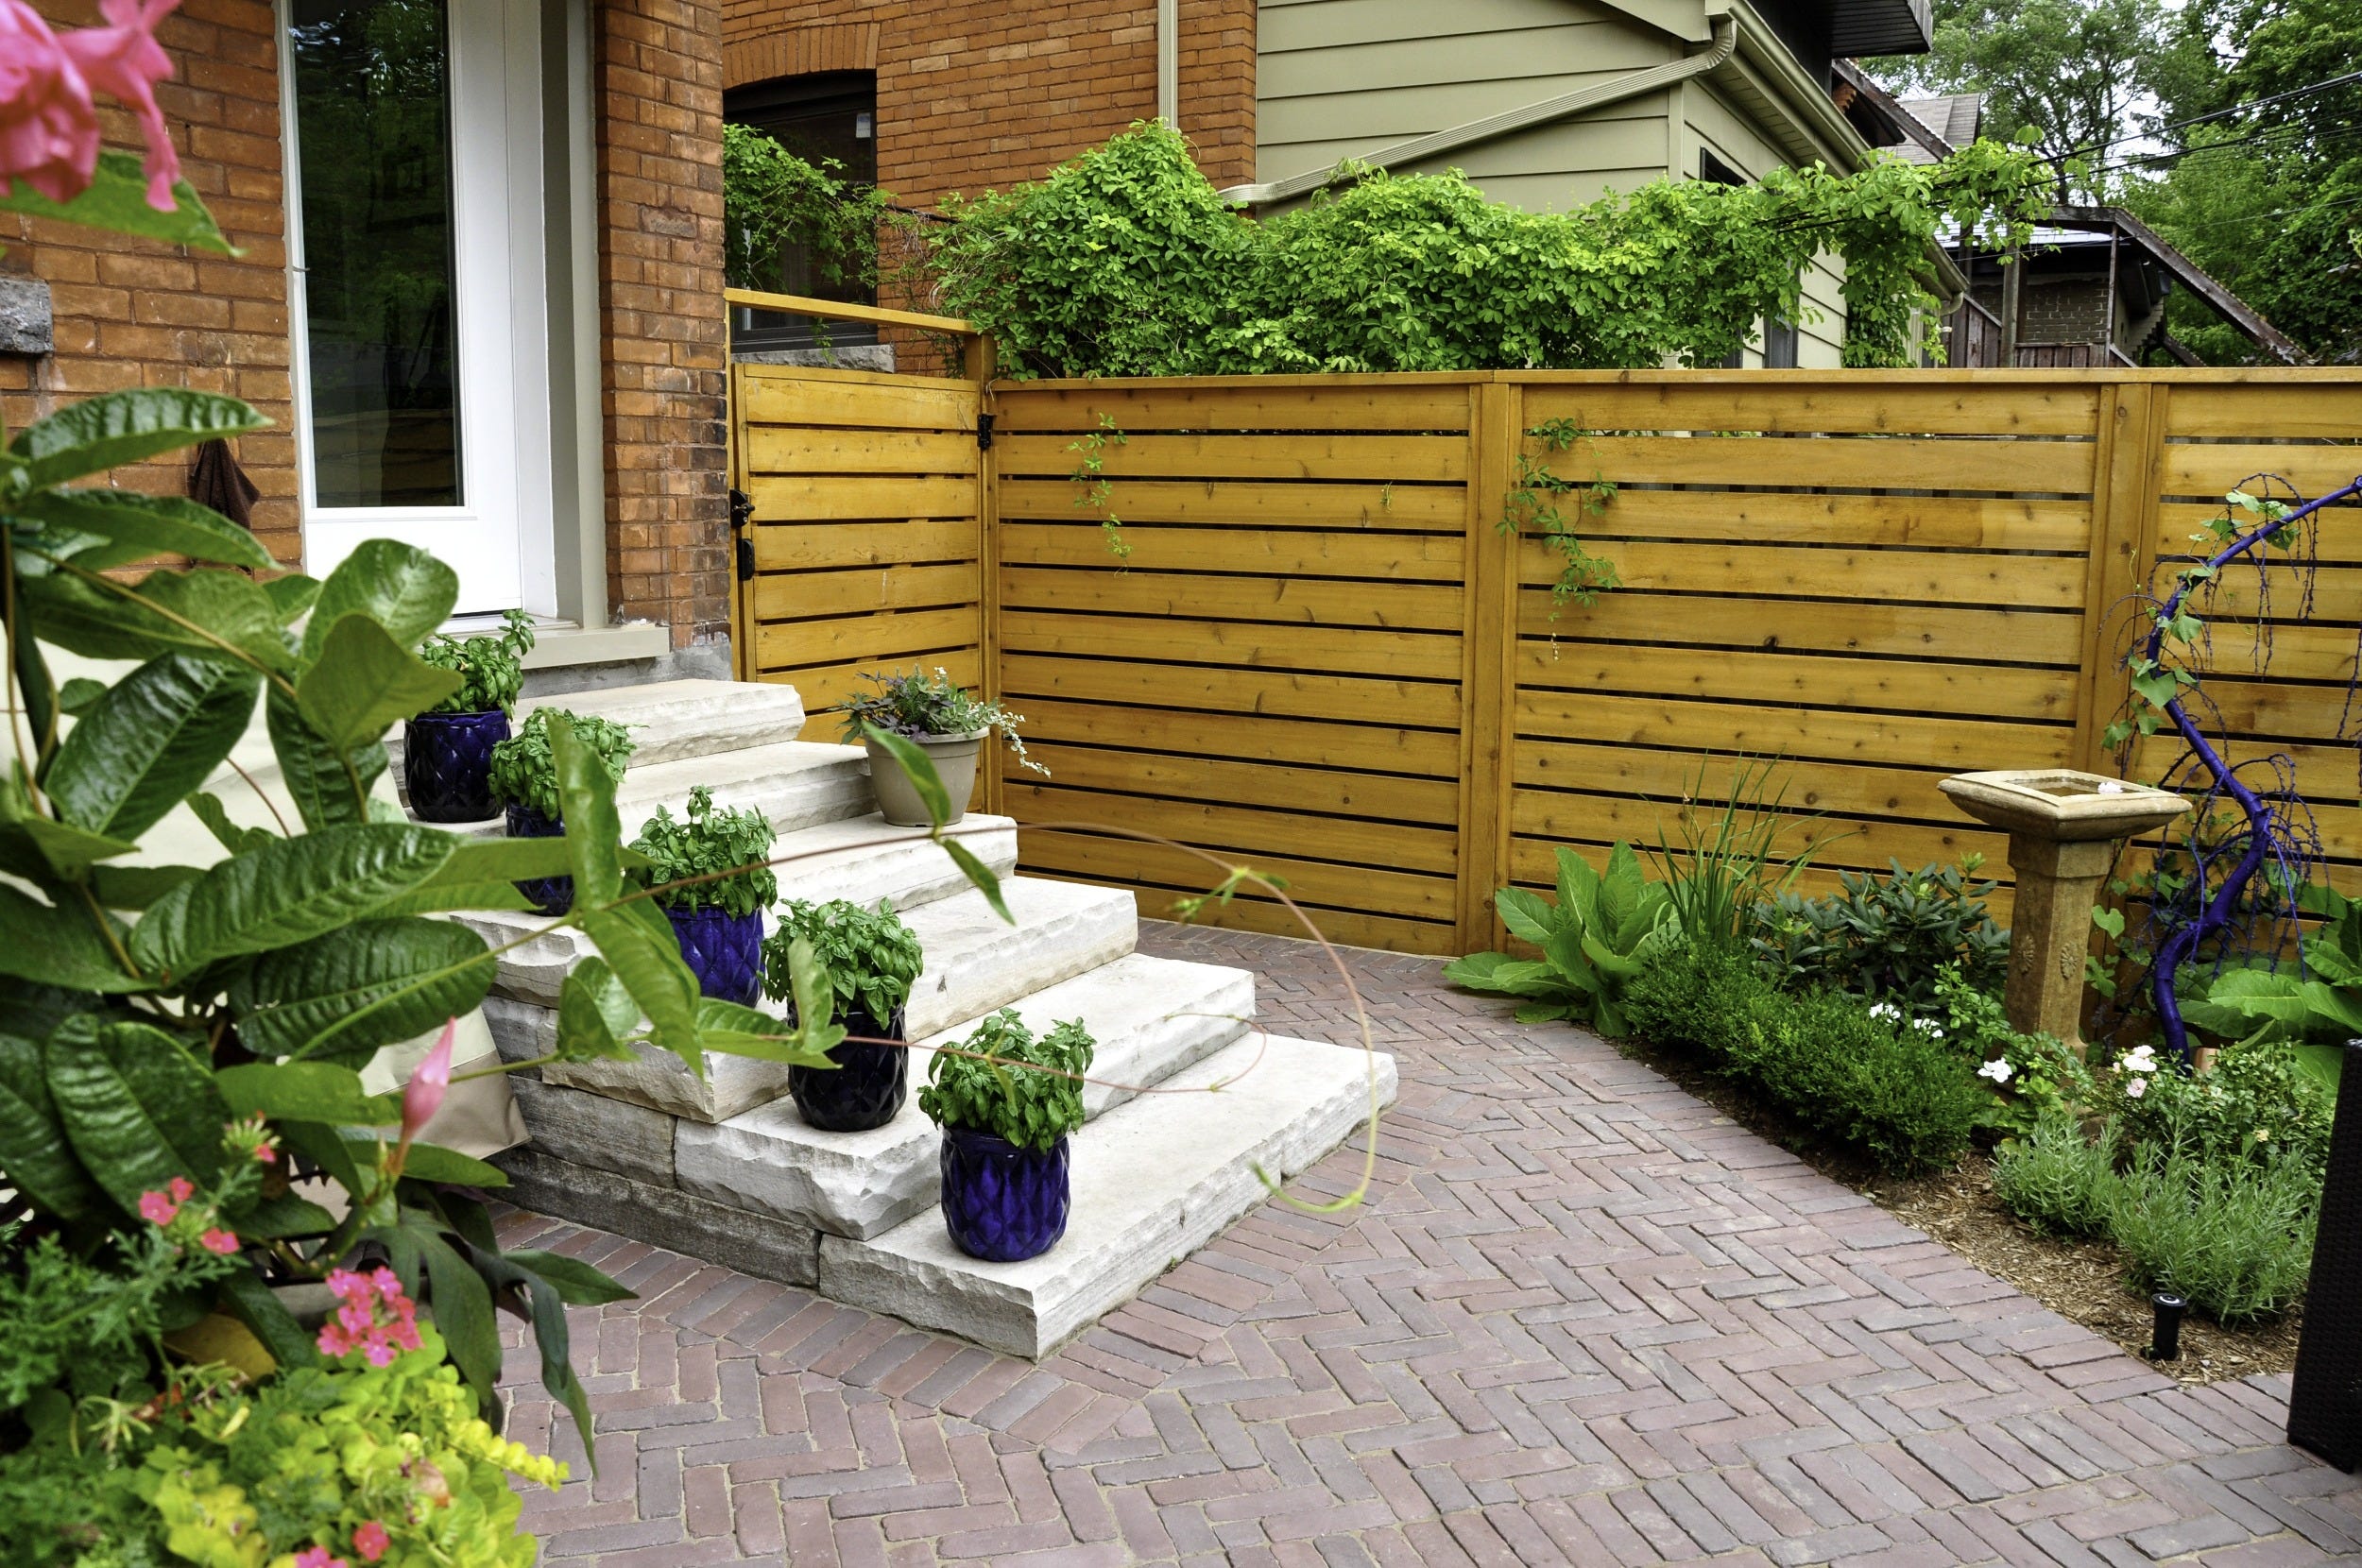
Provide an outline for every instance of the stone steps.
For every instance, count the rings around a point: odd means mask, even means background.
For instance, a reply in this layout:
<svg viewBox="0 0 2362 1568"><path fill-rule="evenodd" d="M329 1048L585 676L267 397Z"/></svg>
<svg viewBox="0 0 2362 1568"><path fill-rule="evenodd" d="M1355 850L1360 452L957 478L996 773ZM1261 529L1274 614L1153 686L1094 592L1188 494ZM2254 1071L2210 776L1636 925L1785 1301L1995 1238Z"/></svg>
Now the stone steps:
<svg viewBox="0 0 2362 1568"><path fill-rule="evenodd" d="M782 900L847 897L868 904L886 897L899 910L912 911L972 887L941 846L930 842L923 830L893 827L873 811L865 816L833 820L779 834L773 853L804 857L776 868ZM496 996L554 1008L566 972L596 948L577 930L568 928L530 939L502 954L492 987ZM971 813L954 829L967 848L1003 878L1013 876L1017 859L1016 825L1010 819ZM547 917L522 911L465 912L457 916L499 948L547 924Z"/></svg>
<svg viewBox="0 0 2362 1568"><path fill-rule="evenodd" d="M829 1233L859 1237L875 1236L934 1205L939 1133L916 1104L933 1048L965 1040L976 1019L913 1045L909 1096L900 1113L888 1126L859 1133L822 1133L808 1127L791 1099L779 1099L715 1125L679 1122L673 1149L676 1185L693 1194ZM1087 1116L1096 1116L1230 1045L1245 1033L1254 1004L1252 977L1245 972L1134 954L1035 994L1016 1005L1019 1015L1038 1035L1062 1019L1081 1017L1095 1033L1099 1050L1083 1093ZM553 1146L560 1157L586 1158Z"/></svg>
<svg viewBox="0 0 2362 1568"><path fill-rule="evenodd" d="M779 834L877 812L864 753L858 748L800 741L779 741L727 753L682 758L644 765L635 756L617 792L618 813L625 841L636 838L659 807L668 808L676 819L683 817L692 789L702 784L711 789L716 806L760 809ZM478 823L439 825L457 832L488 837L505 833L505 817L496 816Z"/></svg>
<svg viewBox="0 0 2362 1568"><path fill-rule="evenodd" d="M1378 1104L1392 1103L1396 1084L1394 1059L1345 1047L1258 1034L1245 1037L1165 1082L1172 1089L1222 1086L1220 1094L1163 1094L1121 1105L1087 1125L1070 1141L1072 1206L1065 1238L1043 1256L1015 1264L984 1263L958 1252L933 1208L869 1240L824 1235L818 1240L817 1289L830 1299L895 1316L919 1326L958 1334L990 1349L1037 1359L1121 1303L1259 1202L1267 1194L1255 1167L1278 1180L1302 1172L1362 1126L1370 1111L1373 1062Z"/></svg>
<svg viewBox="0 0 2362 1568"><path fill-rule="evenodd" d="M799 693L790 685L680 678L637 686L608 688L526 699L517 704L516 718L520 725L534 709L545 707L603 718L632 726L636 747L631 765L633 771L679 760L760 748L798 738L807 717Z"/></svg>
<svg viewBox="0 0 2362 1568"><path fill-rule="evenodd" d="M899 912L921 944L925 964L907 1003L905 1029L919 1040L1133 952L1138 934L1137 900L1128 891L1016 876L1002 880L1001 892L1016 925L1004 924L980 891L972 889Z"/></svg>

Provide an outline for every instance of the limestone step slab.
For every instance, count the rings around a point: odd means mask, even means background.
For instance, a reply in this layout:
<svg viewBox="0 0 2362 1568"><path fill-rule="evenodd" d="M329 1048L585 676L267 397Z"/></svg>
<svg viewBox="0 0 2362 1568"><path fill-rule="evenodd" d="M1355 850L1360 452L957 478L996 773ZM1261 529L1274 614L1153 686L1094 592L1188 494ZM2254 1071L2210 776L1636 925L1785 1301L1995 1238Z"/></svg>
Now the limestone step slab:
<svg viewBox="0 0 2362 1568"><path fill-rule="evenodd" d="M938 1133L915 1103L934 1048L965 1040L974 1020L913 1045L910 1097L892 1123L862 1133L823 1133L807 1126L791 1099L779 1099L711 1126L684 1119L676 1131L673 1163L679 1186L700 1196L847 1236L876 1236L933 1203L938 1181ZM1086 1115L1094 1116L1229 1046L1246 1032L1254 1005L1253 978L1249 972L1134 954L1026 997L1015 1005L1028 1028L1041 1034L1059 1021L1079 1017L1094 1031L1099 1048L1084 1094Z"/></svg>
<svg viewBox="0 0 2362 1568"><path fill-rule="evenodd" d="M807 717L798 691L791 685L704 679L677 679L635 686L600 689L525 699L516 706L520 724L535 708L549 708L599 717L631 726L636 745L632 765L636 768L796 741Z"/></svg>
<svg viewBox="0 0 2362 1568"><path fill-rule="evenodd" d="M1037 1359L1124 1301L1257 1204L1266 1195L1255 1167L1278 1179L1300 1173L1363 1125L1373 1103L1394 1100L1397 1075L1392 1057L1318 1042L1251 1034L1166 1082L1167 1088L1223 1086L1218 1094L1161 1094L1134 1099L1088 1124L1071 1141L1072 1208L1065 1237L1044 1256L1014 1264L984 1263L961 1253L949 1239L939 1210L929 1210L869 1240L823 1234L819 1243L817 1289L833 1300L899 1317L919 1326L955 1334L996 1351Z"/></svg>
<svg viewBox="0 0 2362 1568"><path fill-rule="evenodd" d="M919 830L891 827L874 812L783 832L775 842L774 855L800 857L776 868L782 899L849 898L868 905L886 897L899 910L912 910L971 886L943 848ZM492 988L496 996L554 1008L566 973L596 949L579 930L564 928L527 939L501 955ZM1010 819L971 814L953 829L968 850L1003 878L1013 874L1017 858L1016 825ZM549 924L548 918L528 911L461 912L456 917L501 948Z"/></svg>
<svg viewBox="0 0 2362 1568"><path fill-rule="evenodd" d="M780 741L722 753L644 764L635 756L617 792L618 812L624 840L635 839L659 807L669 808L676 819L682 818L693 788L709 786L718 806L757 809L764 812L776 833L788 833L823 823L876 813L865 753L858 748L802 741ZM442 825L454 831L486 837L505 833L505 816L496 816L476 823Z"/></svg>
<svg viewBox="0 0 2362 1568"><path fill-rule="evenodd" d="M1004 923L979 890L970 889L900 912L921 945L925 964L907 1003L905 1030L920 1039L1131 953L1138 939L1137 899L1129 891L1030 878L1005 878L1001 891L1015 924Z"/></svg>

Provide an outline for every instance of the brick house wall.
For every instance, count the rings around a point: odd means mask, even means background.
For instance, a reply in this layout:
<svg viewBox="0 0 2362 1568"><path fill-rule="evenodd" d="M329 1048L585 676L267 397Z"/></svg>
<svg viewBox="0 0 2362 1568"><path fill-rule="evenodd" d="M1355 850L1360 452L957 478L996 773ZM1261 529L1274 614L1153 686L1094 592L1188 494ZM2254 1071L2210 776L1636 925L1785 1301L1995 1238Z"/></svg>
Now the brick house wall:
<svg viewBox="0 0 2362 1568"><path fill-rule="evenodd" d="M50 284L55 352L37 357L0 352L0 410L11 430L92 394L138 386L181 386L242 398L276 423L235 443L237 460L264 494L252 516L256 533L276 557L292 564L300 554L290 383L283 187L274 13L269 0L187 0L158 30L180 70L156 91L187 179L243 256L225 257L0 213L1 269L32 274ZM182 452L117 471L115 484L155 493L185 493L189 456ZM99 21L94 0L34 0L35 8L56 26L82 26ZM136 149L143 145L129 113L102 96L99 110L108 144Z"/></svg>
<svg viewBox="0 0 2362 1568"><path fill-rule="evenodd" d="M1017 6L995 0L722 0L727 86L829 69L876 72L879 180L906 206L932 207L951 191L970 195L1036 179L1058 162L1157 112L1155 0L1035 0ZM1254 179L1255 0L1180 0L1178 121L1209 178L1220 187Z"/></svg>
<svg viewBox="0 0 2362 1568"><path fill-rule="evenodd" d="M593 15L602 384L608 605L612 617L669 622L675 647L727 638L729 598L720 165L722 26L719 4L687 0L599 0ZM185 0L158 31L178 70L156 93L190 180L242 256L224 258L0 213L0 267L48 281L55 322L55 352L39 356L0 353L0 410L12 429L88 395L132 385L184 386L242 397L277 423L236 443L237 459L263 492L254 529L276 556L293 566L300 556L278 49L271 0ZM156 492L185 493L189 457L179 454L118 471L113 483ZM52 25L79 27L98 21L94 0L34 0ZM102 96L100 110L109 145L140 147L130 115Z"/></svg>
<svg viewBox="0 0 2362 1568"><path fill-rule="evenodd" d="M727 639L731 586L727 517L727 363L721 169L722 27L720 6L672 0L608 0L596 9L594 72L601 243L602 359L608 536L608 602L614 616L670 622L674 647Z"/></svg>

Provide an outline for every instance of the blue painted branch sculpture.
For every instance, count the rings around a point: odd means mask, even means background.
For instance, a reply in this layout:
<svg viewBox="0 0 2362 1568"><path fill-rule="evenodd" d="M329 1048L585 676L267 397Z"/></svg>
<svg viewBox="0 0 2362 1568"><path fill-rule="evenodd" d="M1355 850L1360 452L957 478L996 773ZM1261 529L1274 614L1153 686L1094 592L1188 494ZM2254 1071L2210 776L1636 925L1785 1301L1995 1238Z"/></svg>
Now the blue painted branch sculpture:
<svg viewBox="0 0 2362 1568"><path fill-rule="evenodd" d="M2270 787L2260 790L2240 777L2190 714L2184 697L2200 691L2196 673L2163 661L2167 641L2195 645L2207 634L2187 607L2193 593L2209 593L2225 568L2247 557L2257 567L2259 639L2268 639L2269 549L2294 550L2304 537L2303 524L2325 507L2362 499L2362 477L2353 482L2309 502L2292 504L2232 491L2230 501L2263 520L2236 536L2230 513L2215 524L2215 537L2230 541L2200 564L2179 572L2175 590L2153 609L2150 629L2127 660L2131 674L2134 717L2111 727L2107 743L2116 748L2168 723L2186 744L2187 756L2170 770L2164 786L2198 794L2189 844L2192 868L2187 881L2169 891L2160 876L2152 915L2166 934L2157 949L2150 983L2165 1043L2186 1070L2193 1060L2176 988L2178 973L2211 939L2232 933L2253 878L2270 862L2274 901L2293 919L2292 898L2319 853L2318 834L2294 787L2293 765L2283 756L2262 760L2275 777ZM2210 819L2226 796L2242 815L2244 824L2216 843L2208 844ZM2235 855L2228 870L2215 877L2223 861Z"/></svg>

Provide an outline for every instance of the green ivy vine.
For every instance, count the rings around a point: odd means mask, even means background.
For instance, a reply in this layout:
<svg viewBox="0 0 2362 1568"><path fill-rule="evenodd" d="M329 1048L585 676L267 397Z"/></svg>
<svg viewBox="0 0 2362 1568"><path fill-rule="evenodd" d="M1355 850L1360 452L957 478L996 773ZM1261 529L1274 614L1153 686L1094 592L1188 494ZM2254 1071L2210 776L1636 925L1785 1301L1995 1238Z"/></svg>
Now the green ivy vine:
<svg viewBox="0 0 2362 1568"><path fill-rule="evenodd" d="M1070 480L1082 492L1072 503L1078 508L1088 508L1098 515L1108 554L1121 560L1128 559L1133 548L1122 533L1122 521L1111 509L1113 484L1104 471L1107 448L1128 444L1128 439L1111 414L1104 411L1097 414L1097 428L1069 444L1066 451L1081 454Z"/></svg>
<svg viewBox="0 0 2362 1568"><path fill-rule="evenodd" d="M1499 530L1506 535L1529 534L1538 537L1563 560L1560 573L1552 588L1552 620L1570 602L1583 608L1594 605L1600 592L1620 585L1614 563L1590 552L1575 530L1576 520L1601 516L1617 490L1595 466L1591 479L1579 481L1557 474L1549 460L1586 440L1590 434L1569 419L1546 420L1524 433L1543 445L1547 454L1539 456L1522 448L1517 453L1515 479L1507 493ZM1576 517L1570 519L1565 507L1571 507Z"/></svg>

